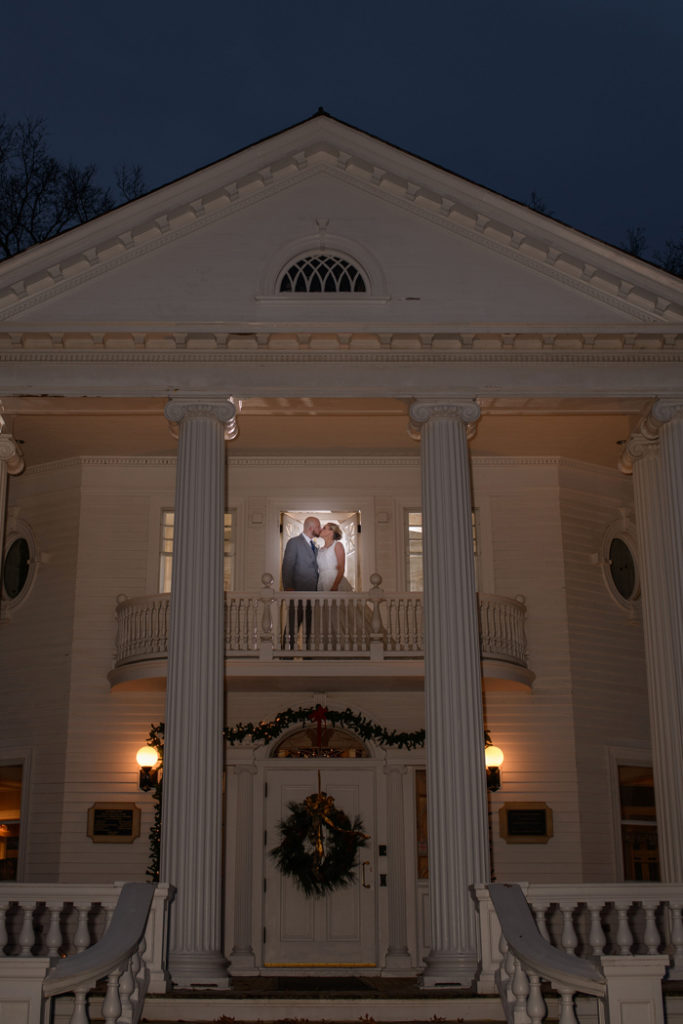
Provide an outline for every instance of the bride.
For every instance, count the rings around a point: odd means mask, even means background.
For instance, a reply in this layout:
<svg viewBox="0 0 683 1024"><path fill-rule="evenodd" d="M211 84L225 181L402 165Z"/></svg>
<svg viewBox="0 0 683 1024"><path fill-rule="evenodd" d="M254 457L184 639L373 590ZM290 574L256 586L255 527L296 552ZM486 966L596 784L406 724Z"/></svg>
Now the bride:
<svg viewBox="0 0 683 1024"><path fill-rule="evenodd" d="M324 547L320 548L317 555L318 565L318 591L350 591L354 589L344 575L345 563L345 550L341 542L342 532L338 524L331 522L323 525L319 536L324 542Z"/></svg>

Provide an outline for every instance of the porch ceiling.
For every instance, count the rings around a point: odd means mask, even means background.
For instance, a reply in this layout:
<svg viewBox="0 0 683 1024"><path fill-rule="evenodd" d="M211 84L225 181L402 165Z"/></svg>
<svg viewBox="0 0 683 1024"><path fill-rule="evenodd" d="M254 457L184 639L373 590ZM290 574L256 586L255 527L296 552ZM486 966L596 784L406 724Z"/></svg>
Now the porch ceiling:
<svg viewBox="0 0 683 1024"><path fill-rule="evenodd" d="M261 455L312 452L345 454L374 452L409 456L418 454L419 447L408 435L408 402L396 399L252 398L245 401L239 416L240 436L229 445L231 455ZM175 455L176 445L163 414L163 399L90 399L25 397L4 400L4 415L8 428L20 443L28 466L81 455L100 456ZM487 399L482 402L483 414L471 447L473 456L558 456L615 467L621 442L627 438L643 411L643 403L632 399L594 400Z"/></svg>

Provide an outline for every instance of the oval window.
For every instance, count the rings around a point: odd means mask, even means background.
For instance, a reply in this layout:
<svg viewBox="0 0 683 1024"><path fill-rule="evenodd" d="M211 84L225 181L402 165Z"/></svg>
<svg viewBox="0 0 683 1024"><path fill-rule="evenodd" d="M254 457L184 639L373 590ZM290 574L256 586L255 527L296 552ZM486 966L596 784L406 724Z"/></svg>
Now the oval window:
<svg viewBox="0 0 683 1024"><path fill-rule="evenodd" d="M610 574L615 587L620 596L627 600L632 600L635 595L637 579L635 561L631 550L625 541L620 537L614 537L610 543L609 552L609 562Z"/></svg>
<svg viewBox="0 0 683 1024"><path fill-rule="evenodd" d="M12 542L6 553L3 571L3 584L6 595L11 600L15 599L23 590L28 579L30 568L30 550L28 542L24 537L19 537Z"/></svg>

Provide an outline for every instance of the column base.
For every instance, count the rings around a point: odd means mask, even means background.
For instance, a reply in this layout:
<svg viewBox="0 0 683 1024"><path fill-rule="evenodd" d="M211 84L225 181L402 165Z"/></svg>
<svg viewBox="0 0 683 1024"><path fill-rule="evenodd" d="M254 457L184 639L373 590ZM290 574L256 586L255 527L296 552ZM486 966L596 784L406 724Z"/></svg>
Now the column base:
<svg viewBox="0 0 683 1024"><path fill-rule="evenodd" d="M177 989L192 989L197 991L202 989L221 990L226 990L230 988L230 980L228 976L228 962L222 954L213 953L169 953L168 967L173 987Z"/></svg>
<svg viewBox="0 0 683 1024"><path fill-rule="evenodd" d="M254 953L250 948L238 950L234 948L230 951L229 958L230 971L232 976L238 975L243 976L254 976L259 974L259 970L256 966Z"/></svg>
<svg viewBox="0 0 683 1024"><path fill-rule="evenodd" d="M448 953L432 951L425 959L426 967L420 980L421 988L452 987L472 988L479 965L477 959L473 954L461 953Z"/></svg>
<svg viewBox="0 0 683 1024"><path fill-rule="evenodd" d="M414 974L414 966L407 947L388 949L385 960L385 965L382 971L382 976L401 976L409 974Z"/></svg>

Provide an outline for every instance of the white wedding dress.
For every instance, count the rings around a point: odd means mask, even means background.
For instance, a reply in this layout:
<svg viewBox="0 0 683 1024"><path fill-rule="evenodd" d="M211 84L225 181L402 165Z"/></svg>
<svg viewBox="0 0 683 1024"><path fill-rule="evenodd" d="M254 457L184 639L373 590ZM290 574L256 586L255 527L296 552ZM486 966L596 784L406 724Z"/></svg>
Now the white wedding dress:
<svg viewBox="0 0 683 1024"><path fill-rule="evenodd" d="M337 558L335 550L336 543L341 543L337 540L331 546L319 549L317 554L318 570L318 576L317 591L330 591L336 578L338 570L337 563ZM349 591L353 589L344 575L340 581L338 587L338 591Z"/></svg>

